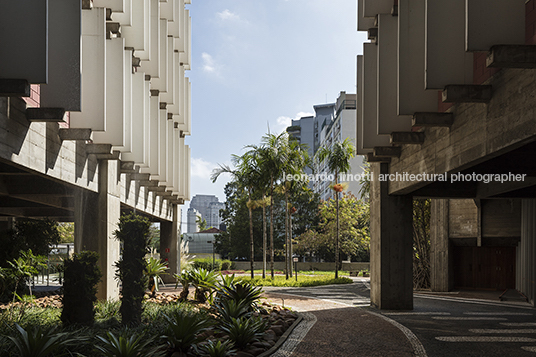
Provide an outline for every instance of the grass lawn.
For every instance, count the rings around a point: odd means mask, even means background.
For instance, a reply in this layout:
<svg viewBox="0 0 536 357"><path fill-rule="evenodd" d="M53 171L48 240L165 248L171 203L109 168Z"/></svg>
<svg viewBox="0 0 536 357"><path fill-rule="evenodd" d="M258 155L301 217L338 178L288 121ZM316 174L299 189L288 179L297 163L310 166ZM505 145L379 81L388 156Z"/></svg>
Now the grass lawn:
<svg viewBox="0 0 536 357"><path fill-rule="evenodd" d="M302 274L303 275L313 275L328 276L332 276L334 277L335 272L333 271L298 271L298 275ZM349 276L349 271L339 270L339 276ZM281 271L275 270L275 274L280 274L285 275L284 271ZM262 274L262 270L256 270L258 269L254 270L254 274ZM267 275L270 274L270 270L268 268L267 271ZM245 271L249 273L249 270Z"/></svg>
<svg viewBox="0 0 536 357"><path fill-rule="evenodd" d="M263 280L261 277L257 277L252 280L251 278L242 276L236 278L238 280L260 286L267 286L290 287L305 287L325 285L338 284L346 284L354 282L350 279L345 277L340 277L337 279L335 279L331 276L312 276L298 275L298 281L296 281L294 276L290 279L286 280L284 276L275 276L273 281L269 278Z"/></svg>

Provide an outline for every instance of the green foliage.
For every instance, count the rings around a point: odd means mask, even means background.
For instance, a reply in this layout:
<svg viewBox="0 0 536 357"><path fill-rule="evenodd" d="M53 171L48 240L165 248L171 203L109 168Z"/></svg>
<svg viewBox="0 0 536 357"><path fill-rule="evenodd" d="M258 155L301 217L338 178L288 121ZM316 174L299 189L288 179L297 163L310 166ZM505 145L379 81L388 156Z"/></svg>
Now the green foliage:
<svg viewBox="0 0 536 357"><path fill-rule="evenodd" d="M94 304L95 318L97 320L104 320L113 319L117 320L119 316L119 311L121 303L119 300L105 300L101 301L99 300Z"/></svg>
<svg viewBox="0 0 536 357"><path fill-rule="evenodd" d="M98 336L96 337L103 345L97 345L96 348L103 353L103 356L110 357L121 357L164 356L164 351L156 351L150 346L153 342L154 338L147 336L143 333L138 334L127 329L124 329L116 335L111 332L107 332L106 337Z"/></svg>
<svg viewBox="0 0 536 357"><path fill-rule="evenodd" d="M177 310L168 315L163 315L167 322L167 329L162 337L167 343L172 351L180 351L186 354L194 344L198 343L201 339L199 334L209 327L211 324L210 320L204 315L181 309L182 310Z"/></svg>
<svg viewBox="0 0 536 357"><path fill-rule="evenodd" d="M149 281L149 288L151 292L153 297L155 296L158 289L159 282L163 282L161 275L164 275L169 268L168 268L167 264L156 258L151 257L147 259L146 271L145 273Z"/></svg>
<svg viewBox="0 0 536 357"><path fill-rule="evenodd" d="M238 318L233 318L229 321L224 321L219 328L220 330L229 336L229 340L233 342L238 349L242 349L249 344L259 340L267 327L267 323L259 317L242 317Z"/></svg>
<svg viewBox="0 0 536 357"><path fill-rule="evenodd" d="M60 236L60 243L74 243L74 223L70 222L59 222L57 228L58 228L58 232Z"/></svg>
<svg viewBox="0 0 536 357"><path fill-rule="evenodd" d="M324 276L298 276L298 281L295 281L295 279L287 279L283 276L275 276L274 279L263 279L259 277L252 279L244 277L237 278L239 281L246 282L256 286L267 286L290 287L306 287L327 285L338 284L349 284L353 282L350 278L340 277L335 279L330 277Z"/></svg>
<svg viewBox="0 0 536 357"><path fill-rule="evenodd" d="M213 260L210 256L206 258L197 258L193 260L192 267L195 268L203 268L203 269L216 271L227 270L231 267L232 261L228 260L215 259L213 265Z"/></svg>
<svg viewBox="0 0 536 357"><path fill-rule="evenodd" d="M192 281L192 276L189 269L186 269L181 272L181 274L175 274L173 275L174 277L177 281L175 287L176 289L180 283L181 284L183 288L179 296L179 300L182 301L186 301L188 297L189 291L189 287Z"/></svg>
<svg viewBox="0 0 536 357"><path fill-rule="evenodd" d="M6 336L14 344L18 357L36 357L59 356L66 355L68 352L63 351L68 344L73 342L66 338L66 333L56 333L54 328L43 329L40 327L31 328L26 330L16 323L15 325L17 332L16 336Z"/></svg>
<svg viewBox="0 0 536 357"><path fill-rule="evenodd" d="M12 294L13 301L17 295L23 291L25 286L27 285L31 295L31 285L29 284L29 280L32 276L37 275L42 268L46 267L45 258L46 257L34 255L31 250L19 252L19 257L7 262L8 268L0 268L0 277L2 288L2 292L7 294L8 296Z"/></svg>
<svg viewBox="0 0 536 357"><path fill-rule="evenodd" d="M370 248L370 208L369 203L358 199L350 193L344 193L339 202L340 234L340 249L341 253L351 256L357 256L360 261L368 261ZM334 261L336 226L336 217L337 213L335 200L331 199L322 202L319 208L320 223L317 230L308 230L297 238L297 243L296 251L303 255L308 254L313 255L329 261Z"/></svg>
<svg viewBox="0 0 536 357"><path fill-rule="evenodd" d="M233 343L228 340L223 342L218 340L210 340L206 343L202 344L197 349L201 356L212 357L226 357L234 355L237 351L233 349Z"/></svg>
<svg viewBox="0 0 536 357"><path fill-rule="evenodd" d="M216 286L217 280L217 276L215 272L200 268L198 269L194 269L189 272L190 276L190 281L195 288L195 299L199 302L206 302L208 295L212 295L212 291Z"/></svg>
<svg viewBox="0 0 536 357"><path fill-rule="evenodd" d="M119 222L119 229L114 232L115 237L122 243L122 259L116 263L117 271L117 277L121 280L122 288L121 306L120 310L123 325L138 325L141 323L142 307L142 301L147 285L148 278L145 274L147 263L144 257L149 251L149 235L150 223L147 218L132 213L127 215L122 215Z"/></svg>
<svg viewBox="0 0 536 357"><path fill-rule="evenodd" d="M431 199L415 199L413 202L413 236L414 240L413 249L413 284L415 289L428 289L430 286L430 230Z"/></svg>
<svg viewBox="0 0 536 357"><path fill-rule="evenodd" d="M65 259L64 264L65 269L64 276L64 282L63 309L61 319L64 326L68 326L72 324L93 325L95 313L93 304L96 300L97 286L102 276L100 269L97 264L99 257L98 253L89 251L84 251L79 254L75 253L71 259Z"/></svg>
<svg viewBox="0 0 536 357"><path fill-rule="evenodd" d="M257 310L262 292L261 288L257 287L252 284L241 282L237 279L233 279L233 282L229 283L228 281L224 282L216 291L216 303L224 301L234 301L237 305L243 303L249 312Z"/></svg>

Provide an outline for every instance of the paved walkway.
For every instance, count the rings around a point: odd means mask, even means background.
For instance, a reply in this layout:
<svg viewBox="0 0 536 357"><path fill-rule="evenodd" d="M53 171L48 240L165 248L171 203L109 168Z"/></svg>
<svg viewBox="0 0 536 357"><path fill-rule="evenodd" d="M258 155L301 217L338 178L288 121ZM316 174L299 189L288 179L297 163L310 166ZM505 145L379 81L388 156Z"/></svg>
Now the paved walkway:
<svg viewBox="0 0 536 357"><path fill-rule="evenodd" d="M265 288L265 296L269 302L283 305L304 313L305 320L290 337L277 353L271 356L278 357L288 356L299 357L312 357L316 356L331 357L367 356L398 357L421 355L418 351L421 346L410 331L379 314L355 307L365 307L371 305L368 296L368 279L357 280L353 285L338 285L310 288Z"/></svg>
<svg viewBox="0 0 536 357"><path fill-rule="evenodd" d="M455 357L498 356L536 356L536 310L526 302L499 302L500 291L465 291L441 294L419 293L414 294L414 311L380 311L370 308L368 279L356 278L354 284L307 288L265 288L265 295L271 302L284 305L305 313L305 321L273 357L289 356L299 357L320 356L384 356Z"/></svg>

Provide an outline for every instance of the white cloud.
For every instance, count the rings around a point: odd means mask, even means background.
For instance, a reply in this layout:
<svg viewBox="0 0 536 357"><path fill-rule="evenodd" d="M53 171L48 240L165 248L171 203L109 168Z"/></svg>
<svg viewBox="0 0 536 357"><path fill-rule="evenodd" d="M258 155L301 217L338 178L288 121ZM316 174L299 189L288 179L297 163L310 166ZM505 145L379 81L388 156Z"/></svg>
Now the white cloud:
<svg viewBox="0 0 536 357"><path fill-rule="evenodd" d="M224 11L217 13L217 16L223 21L229 20L230 21L236 21L240 20L240 19L239 15L236 14L227 9L224 10Z"/></svg>
<svg viewBox="0 0 536 357"><path fill-rule="evenodd" d="M271 128L271 131L278 134L282 132L289 126L291 126L292 120L296 120L301 118L302 117L310 116L314 115L314 114L307 112L299 112L293 117L281 116L276 119L276 121L275 125Z"/></svg>
<svg viewBox="0 0 536 357"><path fill-rule="evenodd" d="M212 56L209 54L205 52L202 53L203 66L202 67L205 72L209 72L212 73L216 72L216 67L215 62Z"/></svg>
<svg viewBox="0 0 536 357"><path fill-rule="evenodd" d="M203 179L209 179L212 172L218 165L207 161L201 158L191 158L191 177L193 178L195 177Z"/></svg>

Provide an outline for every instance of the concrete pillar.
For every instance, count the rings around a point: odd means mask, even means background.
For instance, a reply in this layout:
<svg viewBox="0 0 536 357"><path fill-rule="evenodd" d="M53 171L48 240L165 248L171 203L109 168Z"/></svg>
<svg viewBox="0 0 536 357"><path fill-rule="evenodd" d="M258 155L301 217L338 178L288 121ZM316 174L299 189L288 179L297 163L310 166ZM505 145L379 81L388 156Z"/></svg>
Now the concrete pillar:
<svg viewBox="0 0 536 357"><path fill-rule="evenodd" d="M517 247L516 256L516 289L524 294L532 305L536 305L536 289L534 280L536 276L536 246L535 242L536 238L536 199L523 199L521 209L521 240Z"/></svg>
<svg viewBox="0 0 536 357"><path fill-rule="evenodd" d="M413 283L412 279L413 257L412 197L407 195L397 196L388 196L388 189L389 182L385 180L379 182L380 174L389 174L388 163L371 163L373 178L371 186L371 304L379 309L408 310L413 309Z"/></svg>
<svg viewBox="0 0 536 357"><path fill-rule="evenodd" d="M120 195L118 161L110 160L100 160L98 169L99 189L98 193L82 190L78 191L75 195L75 252L80 252L85 250L96 251L99 255L99 266L103 274L102 280L98 286L97 299L102 300L119 298L118 282L114 279L115 269L114 264L119 260L120 246L119 241L115 239L113 233L117 228L120 216Z"/></svg>
<svg viewBox="0 0 536 357"><path fill-rule="evenodd" d="M431 291L444 292L449 291L453 286L453 273L452 256L449 241L449 199L431 199L431 206L430 239L430 258L431 280Z"/></svg>
<svg viewBox="0 0 536 357"><path fill-rule="evenodd" d="M179 237L178 230L178 208L176 204L172 204L172 213L173 217L171 221L160 222L160 255L161 259L167 262L169 269L167 274L162 277L165 283L174 283L175 281L172 275L180 273Z"/></svg>

